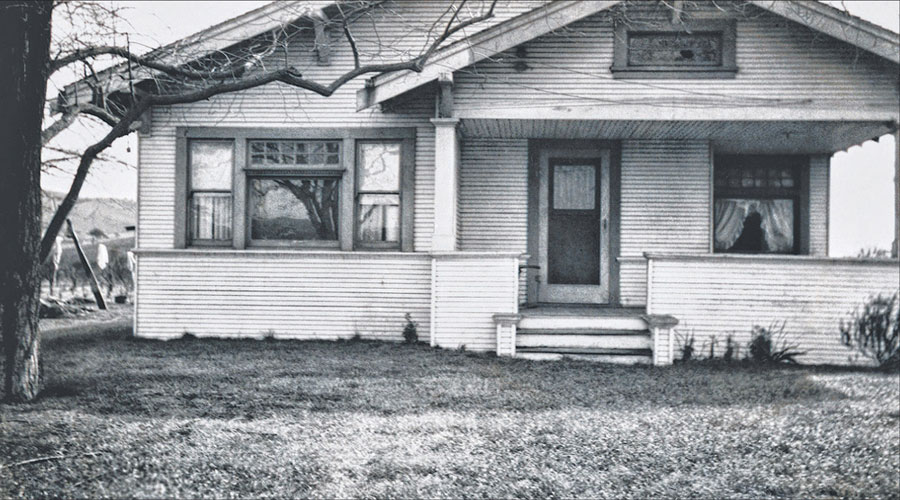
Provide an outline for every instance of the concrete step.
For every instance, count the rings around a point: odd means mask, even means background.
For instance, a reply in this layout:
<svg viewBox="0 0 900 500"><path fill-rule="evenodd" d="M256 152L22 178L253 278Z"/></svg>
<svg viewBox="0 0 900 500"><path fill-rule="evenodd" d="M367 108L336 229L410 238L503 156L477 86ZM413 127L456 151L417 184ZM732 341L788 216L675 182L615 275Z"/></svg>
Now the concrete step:
<svg viewBox="0 0 900 500"><path fill-rule="evenodd" d="M549 348L517 348L515 357L533 360L548 360L571 359L618 364L652 364L652 352L648 349L615 349L561 348L557 349Z"/></svg>
<svg viewBox="0 0 900 500"><path fill-rule="evenodd" d="M569 330L563 331L549 330L519 330L516 335L516 348L529 347L568 348L633 349L651 349L651 341L649 332L645 331L615 330Z"/></svg>
<svg viewBox="0 0 900 500"><path fill-rule="evenodd" d="M577 330L609 330L632 331L646 331L648 326L644 320L635 316L590 316L536 315L527 315L519 321L518 330L570 331Z"/></svg>

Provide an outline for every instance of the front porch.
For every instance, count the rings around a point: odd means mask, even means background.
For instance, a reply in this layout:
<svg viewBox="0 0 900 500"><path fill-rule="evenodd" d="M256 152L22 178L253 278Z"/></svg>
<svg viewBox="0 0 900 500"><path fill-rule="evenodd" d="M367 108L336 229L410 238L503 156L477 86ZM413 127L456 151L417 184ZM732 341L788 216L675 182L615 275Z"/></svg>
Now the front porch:
<svg viewBox="0 0 900 500"><path fill-rule="evenodd" d="M838 323L874 293L892 293L900 282L900 263L896 260L835 259L828 256L829 164L832 153L892 130L886 122L752 122L641 122L643 121L463 119L436 119L436 185L459 185L444 210L436 198L435 234L443 234L450 254L521 252L515 312L504 311L494 315L497 354L538 359L567 357L629 363L669 364L679 356L680 339L694 336L696 353L722 355L727 337L746 346L752 327L785 322L785 339L807 353L801 362L840 364L859 362L839 343ZM787 253L731 253L720 250L723 238L717 236L716 158L721 155L784 158L800 162L791 177L795 191ZM599 159L596 174L580 178L594 183L587 192L593 195L569 206L596 206L596 232L577 232L566 245L587 235L597 239L595 263L579 261L595 278L580 282L570 297L543 291L573 276L551 276L554 249L552 219L554 195L551 170L553 155L568 155L578 159ZM556 262L568 265L577 260L558 256Z"/></svg>

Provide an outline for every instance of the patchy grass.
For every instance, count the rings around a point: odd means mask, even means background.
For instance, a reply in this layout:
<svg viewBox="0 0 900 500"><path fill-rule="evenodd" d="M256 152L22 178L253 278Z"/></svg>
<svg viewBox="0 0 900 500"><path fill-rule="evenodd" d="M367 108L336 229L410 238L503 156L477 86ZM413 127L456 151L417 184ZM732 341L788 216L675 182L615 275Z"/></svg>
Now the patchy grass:
<svg viewBox="0 0 900 500"><path fill-rule="evenodd" d="M49 335L44 347L46 390L36 404L0 406L0 497L515 497L534 498L557 497L899 497L900 491L900 386L897 374L810 369L697 366L634 368L575 362L530 362L396 344L365 342L316 342L187 340L162 342L127 339L127 329L106 327ZM19 462L40 457L62 457L24 464Z"/></svg>

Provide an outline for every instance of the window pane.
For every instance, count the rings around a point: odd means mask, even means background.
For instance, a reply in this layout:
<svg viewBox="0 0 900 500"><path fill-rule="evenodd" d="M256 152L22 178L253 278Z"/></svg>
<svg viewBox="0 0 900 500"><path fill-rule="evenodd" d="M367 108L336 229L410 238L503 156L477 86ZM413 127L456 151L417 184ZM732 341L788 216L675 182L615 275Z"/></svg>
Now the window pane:
<svg viewBox="0 0 900 500"><path fill-rule="evenodd" d="M219 141L190 141L190 167L191 189L196 190L231 190L232 183L233 148L231 142Z"/></svg>
<svg viewBox="0 0 900 500"><path fill-rule="evenodd" d="M593 210L595 206L595 167L591 165L555 165L553 169L553 208L557 210Z"/></svg>
<svg viewBox="0 0 900 500"><path fill-rule="evenodd" d="M389 191L400 192L400 143L376 143L366 142L359 144L359 191Z"/></svg>
<svg viewBox="0 0 900 500"><path fill-rule="evenodd" d="M716 199L715 204L715 250L740 253L790 253L794 251L794 225L795 217L793 200L787 199Z"/></svg>
<svg viewBox="0 0 900 500"><path fill-rule="evenodd" d="M339 191L340 180L333 178L293 178L250 179L250 196L251 240L285 240L290 241L313 240L333 241L337 239Z"/></svg>
<svg viewBox="0 0 900 500"><path fill-rule="evenodd" d="M270 140L268 141L250 141L250 159L252 165L340 165L340 141L284 141Z"/></svg>
<svg viewBox="0 0 900 500"><path fill-rule="evenodd" d="M190 232L192 240L212 240L223 241L231 239L232 223L232 202L230 193L193 193L191 201L191 227Z"/></svg>
<svg viewBox="0 0 900 500"><path fill-rule="evenodd" d="M633 33L628 35L628 65L633 66L660 65L693 66L717 66L721 64L721 33Z"/></svg>
<svg viewBox="0 0 900 500"><path fill-rule="evenodd" d="M359 199L358 216L359 220L358 227L359 233L358 237L361 242L400 242L400 196L396 194L360 194Z"/></svg>

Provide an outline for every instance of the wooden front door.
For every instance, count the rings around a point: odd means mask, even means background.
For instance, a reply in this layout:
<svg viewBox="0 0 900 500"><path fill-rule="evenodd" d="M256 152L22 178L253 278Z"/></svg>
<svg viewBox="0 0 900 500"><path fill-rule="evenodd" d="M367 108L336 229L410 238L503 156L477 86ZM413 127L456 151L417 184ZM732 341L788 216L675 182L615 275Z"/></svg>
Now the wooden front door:
<svg viewBox="0 0 900 500"><path fill-rule="evenodd" d="M609 237L608 233L609 191L609 152L604 150L586 150L546 149L540 153L540 283L538 290L540 302L597 304L609 302Z"/></svg>

